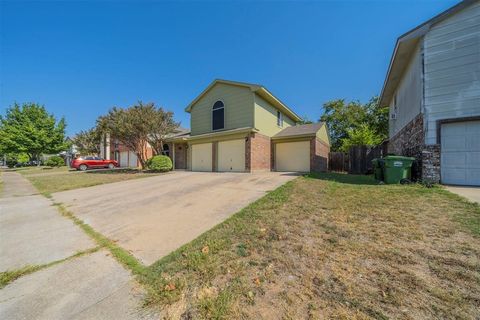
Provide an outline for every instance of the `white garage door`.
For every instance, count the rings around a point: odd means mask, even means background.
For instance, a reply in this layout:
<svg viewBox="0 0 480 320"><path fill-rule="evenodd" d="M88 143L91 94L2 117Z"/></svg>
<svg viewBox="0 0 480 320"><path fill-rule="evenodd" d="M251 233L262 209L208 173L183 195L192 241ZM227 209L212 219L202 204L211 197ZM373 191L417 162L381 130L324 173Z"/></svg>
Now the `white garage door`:
<svg viewBox="0 0 480 320"><path fill-rule="evenodd" d="M224 171L245 172L245 139L239 139L237 140L224 141L218 143L218 171Z"/></svg>
<svg viewBox="0 0 480 320"><path fill-rule="evenodd" d="M192 145L192 171L212 171L212 143L206 143L204 144L198 144Z"/></svg>
<svg viewBox="0 0 480 320"><path fill-rule="evenodd" d="M297 142L277 143L275 146L275 165L277 171L310 172L310 141L300 141L302 142Z"/></svg>
<svg viewBox="0 0 480 320"><path fill-rule="evenodd" d="M466 122L441 124L441 181L445 184L470 185L480 186L480 121L470 121Z"/></svg>
<svg viewBox="0 0 480 320"><path fill-rule="evenodd" d="M123 151L125 152L120 152L120 167L128 167L128 151Z"/></svg>
<svg viewBox="0 0 480 320"><path fill-rule="evenodd" d="M129 152L129 162L128 166L131 167L136 167L138 166L137 161L137 157L135 153L133 152Z"/></svg>

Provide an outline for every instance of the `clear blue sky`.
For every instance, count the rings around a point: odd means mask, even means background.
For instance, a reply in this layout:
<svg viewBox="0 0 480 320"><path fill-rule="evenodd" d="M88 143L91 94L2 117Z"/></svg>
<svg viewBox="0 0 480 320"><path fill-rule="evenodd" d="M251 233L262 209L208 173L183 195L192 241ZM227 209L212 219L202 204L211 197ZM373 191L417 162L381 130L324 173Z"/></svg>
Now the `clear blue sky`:
<svg viewBox="0 0 480 320"><path fill-rule="evenodd" d="M453 0L409 1L225 2L187 2L129 1L117 3L113 1L66 1L46 2L0 1L0 114L14 102L39 102L58 117L66 116L68 135L93 126L96 118L114 106L127 107L138 101L153 102L175 112L175 118L189 128L189 116L184 111L185 106L215 78L261 83L299 114L317 121L322 111L322 104L330 99L343 98L365 101L380 92L396 38L403 33L458 2Z"/></svg>

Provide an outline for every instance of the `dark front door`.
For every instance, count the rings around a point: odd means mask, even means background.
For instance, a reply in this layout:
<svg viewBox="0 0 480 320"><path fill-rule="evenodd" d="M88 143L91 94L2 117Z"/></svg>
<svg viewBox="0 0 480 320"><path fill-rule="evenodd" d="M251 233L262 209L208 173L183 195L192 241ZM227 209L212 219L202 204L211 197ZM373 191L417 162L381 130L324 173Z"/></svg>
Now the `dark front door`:
<svg viewBox="0 0 480 320"><path fill-rule="evenodd" d="M187 145L185 144L175 144L175 160L174 158L175 164L175 169L186 169L187 157Z"/></svg>

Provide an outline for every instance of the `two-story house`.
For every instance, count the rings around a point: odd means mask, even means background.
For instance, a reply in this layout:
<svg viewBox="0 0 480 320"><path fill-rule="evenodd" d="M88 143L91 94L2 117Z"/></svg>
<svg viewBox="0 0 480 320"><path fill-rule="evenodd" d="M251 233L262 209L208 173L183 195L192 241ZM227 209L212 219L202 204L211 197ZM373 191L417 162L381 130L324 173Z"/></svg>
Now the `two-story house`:
<svg viewBox="0 0 480 320"><path fill-rule="evenodd" d="M227 171L242 172L265 171L294 171L299 172L326 171L329 151L329 140L326 125L321 123L302 125L295 125L302 119L262 85L222 80L215 80L184 109L191 114L191 134L172 137L167 141L175 169L185 169L195 171Z"/></svg>
<svg viewBox="0 0 480 320"><path fill-rule="evenodd" d="M394 50L380 99L381 105L388 105L390 109L389 132L389 152L400 155L413 156L417 158L414 169L417 178L430 181L448 184L469 185L480 185L480 0L467 0L460 3L399 37Z"/></svg>

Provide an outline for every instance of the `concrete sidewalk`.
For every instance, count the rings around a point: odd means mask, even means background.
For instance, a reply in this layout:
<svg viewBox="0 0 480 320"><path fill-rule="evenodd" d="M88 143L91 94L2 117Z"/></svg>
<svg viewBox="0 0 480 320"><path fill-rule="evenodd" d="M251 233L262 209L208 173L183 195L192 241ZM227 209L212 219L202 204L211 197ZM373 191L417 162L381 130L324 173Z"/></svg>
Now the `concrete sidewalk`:
<svg viewBox="0 0 480 320"><path fill-rule="evenodd" d="M445 186L446 189L451 192L459 195L467 199L472 202L476 202L476 203L480 204L480 187L456 186Z"/></svg>
<svg viewBox="0 0 480 320"><path fill-rule="evenodd" d="M61 216L56 207L53 206L51 201L40 195L27 179L15 172L6 172L1 175L4 184L3 196L0 201L0 272L19 268L29 265L40 265L66 258L80 251L95 247L96 245L87 235L70 220Z"/></svg>

